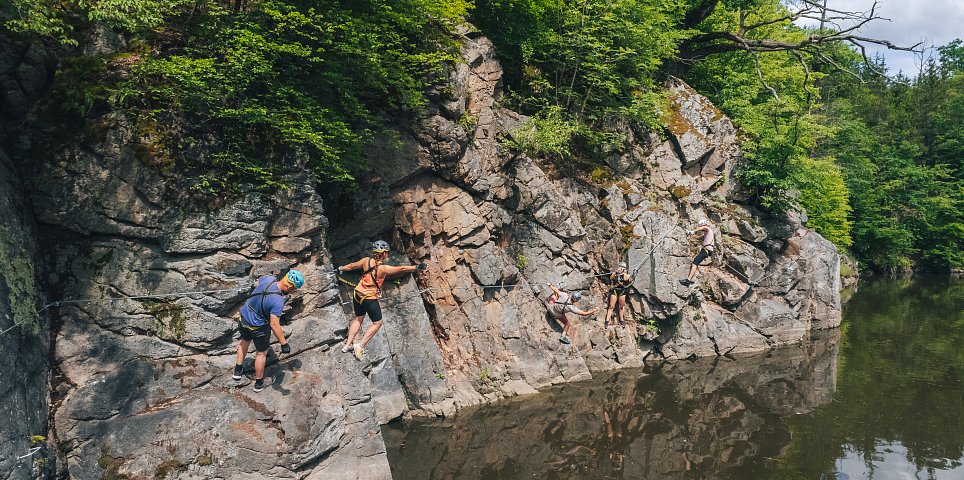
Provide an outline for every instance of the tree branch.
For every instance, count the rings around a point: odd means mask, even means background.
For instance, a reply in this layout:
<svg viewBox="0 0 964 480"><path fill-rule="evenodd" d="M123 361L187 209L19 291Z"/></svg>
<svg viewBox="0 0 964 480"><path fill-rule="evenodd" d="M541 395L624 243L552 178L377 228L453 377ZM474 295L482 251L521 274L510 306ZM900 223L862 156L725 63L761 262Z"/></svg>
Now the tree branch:
<svg viewBox="0 0 964 480"><path fill-rule="evenodd" d="M694 28L701 23L713 13L717 7L719 0L703 0L700 4L686 13L682 26L687 29Z"/></svg>
<svg viewBox="0 0 964 480"><path fill-rule="evenodd" d="M807 68L805 58L799 53L806 52L842 71L860 77L842 66L822 52L820 47L831 44L848 43L854 45L860 52L869 71L877 75L885 75L873 63L866 53L866 45L873 44L892 50L919 52L920 43L907 47L896 45L887 40L858 35L857 31L872 21L887 20L878 14L878 1L874 2L869 10L862 12L849 11L830 8L815 0L793 0L774 18L760 20L750 25L746 25L747 13L740 10L738 25L734 25L735 31L709 31L694 36L682 43L680 50L680 62L684 64L715 54L741 50L752 54L759 70L758 54L772 52L791 52ZM763 27L785 23L791 23L800 19L812 19L832 28L813 31L804 39L794 42L759 37L753 34ZM685 22L694 27L711 15L720 5L718 0L705 0L687 13Z"/></svg>
<svg viewBox="0 0 964 480"><path fill-rule="evenodd" d="M776 90L768 84L765 81L759 59L759 53L750 51L754 59L756 71L760 80L761 84L770 92L777 101L780 101L781 99Z"/></svg>

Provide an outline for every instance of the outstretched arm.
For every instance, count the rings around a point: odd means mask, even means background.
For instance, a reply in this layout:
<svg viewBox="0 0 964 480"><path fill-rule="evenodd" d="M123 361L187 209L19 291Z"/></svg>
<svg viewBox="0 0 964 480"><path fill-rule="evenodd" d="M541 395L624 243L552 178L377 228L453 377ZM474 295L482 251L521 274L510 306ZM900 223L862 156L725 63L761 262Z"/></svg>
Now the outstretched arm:
<svg viewBox="0 0 964 480"><path fill-rule="evenodd" d="M558 297L560 295L561 291L554 286L554 285L550 283L546 284L551 288L554 294L554 295Z"/></svg>
<svg viewBox="0 0 964 480"><path fill-rule="evenodd" d="M390 276L399 274L412 273L416 272L419 267L417 265L401 266L394 266L384 265L381 267L385 275Z"/></svg>
<svg viewBox="0 0 964 480"><path fill-rule="evenodd" d="M575 313L582 316L586 316L594 314L600 310L600 307L597 307L587 311L577 310L573 312Z"/></svg>
<svg viewBox="0 0 964 480"><path fill-rule="evenodd" d="M336 271L351 271L361 269L363 269L368 262L369 258L365 257L359 260L340 267L336 267Z"/></svg>

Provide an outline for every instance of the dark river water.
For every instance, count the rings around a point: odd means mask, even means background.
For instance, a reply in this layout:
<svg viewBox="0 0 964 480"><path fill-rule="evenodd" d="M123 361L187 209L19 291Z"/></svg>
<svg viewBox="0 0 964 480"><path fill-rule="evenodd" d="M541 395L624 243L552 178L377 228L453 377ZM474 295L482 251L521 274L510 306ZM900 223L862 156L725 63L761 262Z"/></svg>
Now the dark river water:
<svg viewBox="0 0 964 480"><path fill-rule="evenodd" d="M807 344L756 355L670 363L654 368L597 375L593 381L557 387L539 394L462 412L453 419L397 422L383 428L395 480L424 479L902 479L964 479L964 281L938 277L912 280L865 280L846 305L841 329L818 334Z"/></svg>

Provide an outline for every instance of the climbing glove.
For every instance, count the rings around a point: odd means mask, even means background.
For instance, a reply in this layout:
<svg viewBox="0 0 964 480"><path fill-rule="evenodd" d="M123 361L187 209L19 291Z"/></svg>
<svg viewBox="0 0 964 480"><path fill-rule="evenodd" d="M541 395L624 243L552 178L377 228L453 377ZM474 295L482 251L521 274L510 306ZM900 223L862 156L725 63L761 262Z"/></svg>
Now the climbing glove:
<svg viewBox="0 0 964 480"><path fill-rule="evenodd" d="M695 231L693 230L687 230L687 235L691 235L695 233Z"/></svg>
<svg viewBox="0 0 964 480"><path fill-rule="evenodd" d="M281 352L284 354L289 354L291 353L291 349L289 344L287 343L282 345L281 346Z"/></svg>

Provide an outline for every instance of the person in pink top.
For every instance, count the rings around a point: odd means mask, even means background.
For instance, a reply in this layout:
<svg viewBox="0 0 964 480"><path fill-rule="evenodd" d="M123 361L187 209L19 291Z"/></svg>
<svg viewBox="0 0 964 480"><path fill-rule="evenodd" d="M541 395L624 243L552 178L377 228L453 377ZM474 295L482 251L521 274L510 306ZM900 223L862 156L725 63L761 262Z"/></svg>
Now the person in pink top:
<svg viewBox="0 0 964 480"><path fill-rule="evenodd" d="M679 280L679 283L685 286L689 286L693 284L693 279L697 272L698 268L705 259L713 255L715 249L714 232L710 225L706 219L699 219L697 228L687 231L688 236L699 232L703 232L703 236L701 248L692 262L689 273L687 278Z"/></svg>

